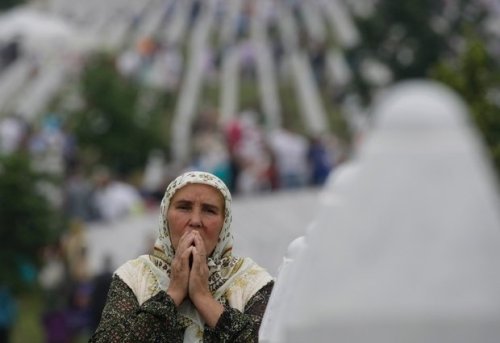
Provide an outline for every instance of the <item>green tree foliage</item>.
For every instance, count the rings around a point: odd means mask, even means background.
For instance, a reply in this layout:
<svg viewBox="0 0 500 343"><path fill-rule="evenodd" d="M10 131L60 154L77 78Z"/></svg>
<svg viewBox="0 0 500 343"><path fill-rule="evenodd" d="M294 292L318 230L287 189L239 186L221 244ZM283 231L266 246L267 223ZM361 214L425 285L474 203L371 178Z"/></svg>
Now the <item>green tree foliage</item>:
<svg viewBox="0 0 500 343"><path fill-rule="evenodd" d="M469 34L467 38L465 48L460 55L452 59L444 60L433 68L431 76L455 89L463 98L469 106L473 120L482 134L491 154L498 175L500 180L500 110L498 96L500 81L500 66L496 60L488 53L484 41L474 34Z"/></svg>
<svg viewBox="0 0 500 343"><path fill-rule="evenodd" d="M7 10L13 7L24 4L27 1L23 0L1 0L0 3L0 11L5 10Z"/></svg>
<svg viewBox="0 0 500 343"><path fill-rule="evenodd" d="M382 0L377 5L373 16L366 18L358 18L357 22L363 42L359 52L362 56L372 56L389 66L393 72L396 80L424 76L428 67L435 63L443 50L447 48L446 40L432 28L431 21L441 12L442 2L430 0L410 0L402 1Z"/></svg>
<svg viewBox="0 0 500 343"><path fill-rule="evenodd" d="M22 154L14 154L6 156L0 156L0 258L0 267L1 283L17 291L22 290L26 283L24 271L39 265L39 256L40 248L55 241L61 232L63 222L57 211L52 206L45 195L40 192L42 182L53 182L48 177L35 171L31 166L29 156Z"/></svg>
<svg viewBox="0 0 500 343"><path fill-rule="evenodd" d="M379 0L372 15L365 18L355 18L362 37L362 44L352 53L356 62L365 58L374 58L387 65L393 73L395 81L411 78L423 78L428 77L430 69L445 55L449 54L454 48L453 40L462 35L466 26L479 27L488 10L483 3L475 0L459 0L452 2L448 2L429 0L407 0L403 1Z"/></svg>
<svg viewBox="0 0 500 343"><path fill-rule="evenodd" d="M85 104L84 108L74 115L74 131L80 147L89 155L96 156L97 162L108 166L114 171L123 175L127 175L143 166L150 150L157 148L165 148L167 142L162 135L165 130L160 110L156 109L145 111L138 105L140 95L140 87L133 82L121 76L116 70L113 58L111 56L99 54L91 58L86 67L81 78L81 87Z"/></svg>

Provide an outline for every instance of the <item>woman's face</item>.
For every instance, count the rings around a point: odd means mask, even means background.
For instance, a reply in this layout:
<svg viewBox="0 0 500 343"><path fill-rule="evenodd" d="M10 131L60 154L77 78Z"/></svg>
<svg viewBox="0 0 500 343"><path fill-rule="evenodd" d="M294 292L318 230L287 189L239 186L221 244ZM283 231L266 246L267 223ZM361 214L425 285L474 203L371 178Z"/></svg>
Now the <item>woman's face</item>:
<svg viewBox="0 0 500 343"><path fill-rule="evenodd" d="M167 212L167 217L172 245L176 250L180 238L186 232L197 230L203 240L208 255L211 255L217 244L219 235L224 222L224 199L221 193L215 188L211 186L203 184L188 184L177 191L173 196L170 202Z"/></svg>

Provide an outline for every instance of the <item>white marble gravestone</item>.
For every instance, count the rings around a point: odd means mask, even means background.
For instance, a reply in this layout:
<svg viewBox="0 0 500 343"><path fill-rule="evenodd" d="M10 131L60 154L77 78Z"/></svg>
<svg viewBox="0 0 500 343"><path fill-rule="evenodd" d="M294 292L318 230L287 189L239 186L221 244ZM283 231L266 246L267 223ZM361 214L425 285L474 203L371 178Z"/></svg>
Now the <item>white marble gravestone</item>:
<svg viewBox="0 0 500 343"><path fill-rule="evenodd" d="M421 343L500 342L500 203L491 165L478 134L468 121L467 109L457 96L442 85L429 81L408 81L395 86L384 93L374 110L375 125L358 153L356 177L343 192L340 204L333 209L328 206L317 216L315 228L306 235L307 248L294 262L295 278L289 281L286 302L286 313L281 319L271 342L370 342Z"/></svg>
<svg viewBox="0 0 500 343"><path fill-rule="evenodd" d="M289 245L287 251L278 270L278 273L271 297L268 304L260 329L259 341L263 343L270 342L281 342L283 338L283 325L290 319L288 318L292 315L289 310L290 304L289 298L293 297L294 288L290 286L296 278L300 278L302 273L300 264L301 255L306 253L308 247L307 236L311 235L318 223L312 220L306 230L306 236L298 236ZM319 195L318 200L319 204L315 207L318 212L327 211L331 213L342 204L342 196L344 193L356 179L358 167L354 161L348 161L337 167L330 174L324 186ZM295 263L298 259L299 263Z"/></svg>

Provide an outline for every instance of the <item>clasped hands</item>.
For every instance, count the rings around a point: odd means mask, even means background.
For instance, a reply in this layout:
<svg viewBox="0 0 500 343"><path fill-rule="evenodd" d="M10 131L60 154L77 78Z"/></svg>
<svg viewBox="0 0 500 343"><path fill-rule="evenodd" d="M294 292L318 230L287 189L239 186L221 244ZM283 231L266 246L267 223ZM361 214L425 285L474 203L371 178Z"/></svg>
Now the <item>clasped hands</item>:
<svg viewBox="0 0 500 343"><path fill-rule="evenodd" d="M205 296L211 295L208 284L208 280L209 272L207 262L205 245L198 231L192 230L184 233L179 240L175 255L171 267L170 284L167 292L178 306L183 302L187 296L196 306L196 301Z"/></svg>
<svg viewBox="0 0 500 343"><path fill-rule="evenodd" d="M214 327L225 308L218 301L214 299L210 291L208 281L209 275L209 271L207 263L207 252L203 240L198 231L194 230L185 233L181 236L171 267L170 283L167 292L174 301L177 307L188 297L209 326ZM192 265L189 264L192 257Z"/></svg>

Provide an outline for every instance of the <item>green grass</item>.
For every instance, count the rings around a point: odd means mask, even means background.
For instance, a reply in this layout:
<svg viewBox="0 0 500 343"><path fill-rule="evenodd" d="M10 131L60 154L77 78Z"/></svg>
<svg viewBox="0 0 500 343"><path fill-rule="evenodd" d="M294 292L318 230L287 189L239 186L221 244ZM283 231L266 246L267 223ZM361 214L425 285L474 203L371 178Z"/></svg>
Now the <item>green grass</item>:
<svg viewBox="0 0 500 343"><path fill-rule="evenodd" d="M18 300L18 305L19 311L17 321L11 333L11 343L41 343L45 341L44 330L42 324L42 314L44 310L44 300L41 291L36 290L21 296ZM88 342L89 338L89 334L83 332L72 339L72 343L81 343Z"/></svg>
<svg viewBox="0 0 500 343"><path fill-rule="evenodd" d="M258 86L256 80L250 79L246 79L242 77L240 86L239 95L239 102L238 106L239 110L244 110L251 109L260 112L260 96Z"/></svg>
<svg viewBox="0 0 500 343"><path fill-rule="evenodd" d="M36 291L25 294L18 299L19 312L17 321L13 329L11 343L43 342L43 329L41 325L41 316L43 308L43 300L40 292Z"/></svg>
<svg viewBox="0 0 500 343"><path fill-rule="evenodd" d="M327 87L320 88L320 94L323 106L324 105L327 116L329 131L333 133L344 141L348 142L352 139L351 134L347 123L341 113L341 109L330 99L331 95Z"/></svg>
<svg viewBox="0 0 500 343"><path fill-rule="evenodd" d="M301 134L306 134L306 127L303 121L303 119L300 113L300 109L297 101L298 97L295 87L290 83L281 83L278 90L280 98L282 113L283 126Z"/></svg>

